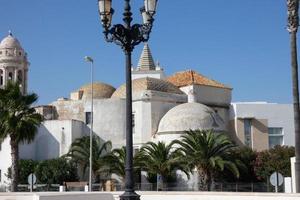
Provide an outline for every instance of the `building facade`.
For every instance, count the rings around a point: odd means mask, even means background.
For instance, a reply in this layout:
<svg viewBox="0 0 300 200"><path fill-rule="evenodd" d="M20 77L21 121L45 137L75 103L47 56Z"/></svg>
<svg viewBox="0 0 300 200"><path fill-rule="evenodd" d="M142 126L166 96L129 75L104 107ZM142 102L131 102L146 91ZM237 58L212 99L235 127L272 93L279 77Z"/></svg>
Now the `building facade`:
<svg viewBox="0 0 300 200"><path fill-rule="evenodd" d="M166 76L162 67L154 63L150 49L146 42L137 67L132 69L133 105L133 136L134 148L138 150L142 145L149 141L163 141L167 143L179 138L186 130L195 129L207 130L213 129L219 132L226 132L238 145L246 145L257 150L267 149L276 144L293 145L293 119L292 106L288 105L261 103L231 103L232 88L202 75L192 70L178 72L170 76ZM37 111L43 115L45 120L38 130L37 137L30 145L20 145L20 159L28 159L41 160L55 158L66 154L72 142L77 138L89 135L91 115L91 85L87 84L70 93L68 98L60 98L50 104L36 107ZM125 98L126 84L121 85L117 88L105 83L95 82L93 86L93 106L94 134L98 135L104 141L111 140L114 147L120 147L125 145ZM4 56L0 57L0 69L3 75L2 79L3 87L11 76L13 81L19 81L25 93L27 89L27 73L29 65L26 54L18 41L10 34L0 43L0 52L11 52ZM10 155L9 140L7 139L2 144L0 155L1 160L0 165L1 174L0 185L9 182L4 175L11 164ZM190 188L195 186L192 180L185 183ZM20 71L22 76L18 76Z"/></svg>

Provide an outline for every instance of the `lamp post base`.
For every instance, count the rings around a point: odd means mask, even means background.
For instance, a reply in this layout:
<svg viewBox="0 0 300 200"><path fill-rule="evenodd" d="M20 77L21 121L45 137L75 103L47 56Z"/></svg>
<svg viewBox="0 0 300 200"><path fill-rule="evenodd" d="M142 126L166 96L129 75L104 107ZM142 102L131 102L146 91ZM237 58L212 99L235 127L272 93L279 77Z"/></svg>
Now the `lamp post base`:
<svg viewBox="0 0 300 200"><path fill-rule="evenodd" d="M139 195L133 191L129 192L126 192L126 191L121 195L120 196L120 200L140 200L140 195Z"/></svg>

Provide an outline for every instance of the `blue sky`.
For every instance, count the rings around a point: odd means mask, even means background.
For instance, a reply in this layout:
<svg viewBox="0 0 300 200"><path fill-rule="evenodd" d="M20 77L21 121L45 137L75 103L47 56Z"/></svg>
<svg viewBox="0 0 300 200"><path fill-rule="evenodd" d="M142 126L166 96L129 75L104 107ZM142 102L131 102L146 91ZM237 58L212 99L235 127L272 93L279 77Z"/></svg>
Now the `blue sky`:
<svg viewBox="0 0 300 200"><path fill-rule="evenodd" d="M157 15L149 44L155 61L159 61L164 68L167 75L187 69L193 69L213 79L233 87L233 101L263 101L283 103L291 103L291 81L289 45L289 35L286 29L286 0L163 0L159 0ZM47 104L61 97L68 97L70 92L89 82L89 66L83 60L84 55L91 55L95 61L95 79L112 85L116 88L124 82L124 55L118 46L104 42L97 7L97 0L0 0L0 37L2 38L7 35L8 30L12 30L14 35L18 38L27 52L31 63L29 78L29 90L37 93L40 97L39 104ZM122 0L113 0L113 5L115 12L113 23L120 23L124 4ZM141 22L139 7L143 5L143 0L132 0L132 10L135 22ZM133 53L133 63L136 67L143 45L139 45Z"/></svg>

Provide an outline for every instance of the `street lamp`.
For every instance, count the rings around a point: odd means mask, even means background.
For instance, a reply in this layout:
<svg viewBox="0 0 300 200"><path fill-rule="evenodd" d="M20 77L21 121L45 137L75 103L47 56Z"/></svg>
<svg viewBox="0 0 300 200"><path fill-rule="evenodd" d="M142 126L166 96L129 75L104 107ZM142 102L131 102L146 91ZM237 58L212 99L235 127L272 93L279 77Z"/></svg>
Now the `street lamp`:
<svg viewBox="0 0 300 200"><path fill-rule="evenodd" d="M89 166L89 189L90 193L92 190L92 148L93 130L93 64L94 62L92 58L88 56L85 56L84 58L86 62L89 62L90 64L91 87L91 111L90 126L91 124L90 131L90 147Z"/></svg>
<svg viewBox="0 0 300 200"><path fill-rule="evenodd" d="M120 197L121 200L139 200L139 195L135 193L134 189L133 170L133 152L132 129L132 94L131 71L131 54L135 46L141 43L149 40L149 36L152 29L153 21L154 21L153 17L156 11L157 0L144 0L144 8L141 9L143 20L143 24L135 24L131 25L132 20L132 15L131 11L130 0L124 0L125 4L123 16L123 20L124 24L116 24L111 27L112 17L114 11L112 8L112 0L98 0L99 12L101 21L104 29L103 33L107 42L113 42L118 45L122 48L125 54L126 60L126 150L125 183L125 192Z"/></svg>

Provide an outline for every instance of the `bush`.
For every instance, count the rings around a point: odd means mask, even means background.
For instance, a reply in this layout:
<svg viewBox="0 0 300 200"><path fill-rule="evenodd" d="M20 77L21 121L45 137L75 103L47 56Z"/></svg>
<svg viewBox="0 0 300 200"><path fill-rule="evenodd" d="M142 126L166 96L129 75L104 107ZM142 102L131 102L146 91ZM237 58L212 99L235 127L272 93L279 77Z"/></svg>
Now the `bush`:
<svg viewBox="0 0 300 200"><path fill-rule="evenodd" d="M35 171L37 176L38 182L50 185L51 184L63 184L63 182L70 181L78 181L77 170L75 163L64 158L56 158L58 159L53 159L49 160L41 161L38 166L37 166Z"/></svg>
<svg viewBox="0 0 300 200"><path fill-rule="evenodd" d="M259 180L266 181L272 173L276 171L281 173L284 177L288 177L291 176L291 173L290 158L295 156L295 149L294 147L282 146L276 145L274 148L260 152L258 154L256 158L255 163L254 170L256 175Z"/></svg>
<svg viewBox="0 0 300 200"><path fill-rule="evenodd" d="M19 169L18 167L19 179L19 184L28 184L28 177L30 174L35 172L35 168L37 167L38 163L38 161L30 160L20 160L18 161ZM8 168L7 177L11 179L11 168L12 167Z"/></svg>

